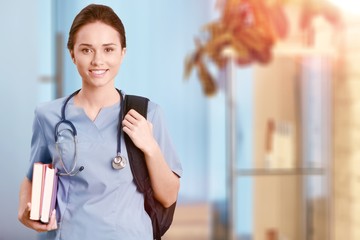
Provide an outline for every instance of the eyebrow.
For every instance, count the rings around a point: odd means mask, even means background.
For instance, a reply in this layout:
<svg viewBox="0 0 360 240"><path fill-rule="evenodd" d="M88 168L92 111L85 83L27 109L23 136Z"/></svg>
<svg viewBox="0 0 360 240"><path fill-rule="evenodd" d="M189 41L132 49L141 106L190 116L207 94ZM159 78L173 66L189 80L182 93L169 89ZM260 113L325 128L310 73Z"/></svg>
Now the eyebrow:
<svg viewBox="0 0 360 240"><path fill-rule="evenodd" d="M105 43L107 44L103 44L101 45L106 47L109 46L117 46L117 44L113 43ZM79 45L79 46L83 46L92 47L93 45L92 44L82 43L80 44Z"/></svg>

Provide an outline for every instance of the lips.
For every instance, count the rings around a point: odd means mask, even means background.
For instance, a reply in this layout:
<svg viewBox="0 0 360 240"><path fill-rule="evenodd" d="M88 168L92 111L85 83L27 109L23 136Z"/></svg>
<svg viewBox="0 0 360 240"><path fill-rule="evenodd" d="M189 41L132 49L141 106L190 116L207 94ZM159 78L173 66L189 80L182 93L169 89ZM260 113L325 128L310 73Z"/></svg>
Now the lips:
<svg viewBox="0 0 360 240"><path fill-rule="evenodd" d="M90 72L93 76L98 77L100 77L104 75L107 71L107 69L92 69L94 70L90 70Z"/></svg>

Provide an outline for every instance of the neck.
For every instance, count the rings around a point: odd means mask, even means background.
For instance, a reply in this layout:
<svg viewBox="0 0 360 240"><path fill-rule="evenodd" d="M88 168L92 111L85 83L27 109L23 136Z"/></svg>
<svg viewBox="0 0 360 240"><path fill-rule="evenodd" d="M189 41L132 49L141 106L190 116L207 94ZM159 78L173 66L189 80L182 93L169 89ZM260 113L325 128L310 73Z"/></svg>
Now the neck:
<svg viewBox="0 0 360 240"><path fill-rule="evenodd" d="M102 108L110 106L120 101L120 96L117 90L114 87L106 89L100 89L98 88L94 89L82 88L78 94L74 98L74 102L76 106L83 108L88 117L93 121L95 120L98 114Z"/></svg>
<svg viewBox="0 0 360 240"><path fill-rule="evenodd" d="M120 97L117 90L113 87L109 88L96 88L92 89L86 88L82 88L78 94L76 95L74 100L76 105L78 105L84 107L88 106L89 107L100 108L110 106L118 102L119 102Z"/></svg>

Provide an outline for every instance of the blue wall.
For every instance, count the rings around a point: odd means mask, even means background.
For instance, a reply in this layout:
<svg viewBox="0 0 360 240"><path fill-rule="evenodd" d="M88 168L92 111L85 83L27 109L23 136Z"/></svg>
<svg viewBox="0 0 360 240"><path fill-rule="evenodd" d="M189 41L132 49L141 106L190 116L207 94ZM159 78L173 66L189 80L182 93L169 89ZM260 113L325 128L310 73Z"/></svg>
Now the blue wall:
<svg viewBox="0 0 360 240"><path fill-rule="evenodd" d="M1 211L0 218L0 240L15 239L27 239L31 240L32 231L26 229L17 221L18 195L20 183L25 175L28 161L33 111L37 100L36 96L38 77L38 57L37 53L38 45L38 31L37 6L36 2L28 1L13 0L3 4L0 9L0 26L1 32L0 46L1 50L0 67L1 76L0 101L1 116L0 123L0 150L2 166L0 177L0 184L1 194L0 207Z"/></svg>

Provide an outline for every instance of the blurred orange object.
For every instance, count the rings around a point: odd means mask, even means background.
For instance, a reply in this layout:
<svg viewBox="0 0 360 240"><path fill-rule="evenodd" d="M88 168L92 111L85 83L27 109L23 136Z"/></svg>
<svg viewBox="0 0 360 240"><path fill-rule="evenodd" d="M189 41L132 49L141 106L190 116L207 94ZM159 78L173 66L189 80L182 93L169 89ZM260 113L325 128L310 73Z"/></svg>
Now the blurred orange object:
<svg viewBox="0 0 360 240"><path fill-rule="evenodd" d="M217 89L214 79L206 67L206 57L214 63L219 68L223 68L227 61L227 57L222 54L224 49L231 48L235 51L235 61L240 65L246 65L255 62L259 62L263 64L268 63L272 58L271 49L278 38L284 38L288 30L287 20L280 4L276 3L269 5L260 0L229 0L224 3L221 18L217 21L210 23L203 28L208 32L208 39L202 41L198 38L195 39L196 47L195 51L187 57L185 65L185 78L188 78L195 66L198 70L198 75L202 84L205 95L209 96L214 94Z"/></svg>
<svg viewBox="0 0 360 240"><path fill-rule="evenodd" d="M266 240L278 240L279 238L278 239L278 234L276 230L274 229L269 229L266 233Z"/></svg>

